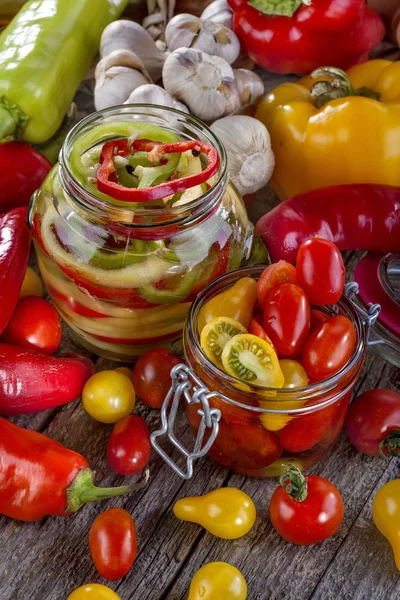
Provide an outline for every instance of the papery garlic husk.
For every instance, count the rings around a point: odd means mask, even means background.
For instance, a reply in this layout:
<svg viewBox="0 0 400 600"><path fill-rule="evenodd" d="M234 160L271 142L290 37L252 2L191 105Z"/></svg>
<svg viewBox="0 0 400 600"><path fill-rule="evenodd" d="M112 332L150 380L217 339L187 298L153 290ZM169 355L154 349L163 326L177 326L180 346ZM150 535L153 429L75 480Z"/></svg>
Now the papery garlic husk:
<svg viewBox="0 0 400 600"><path fill-rule="evenodd" d="M220 23L212 21L199 19L198 17L188 14L179 14L171 19L166 28L165 33L165 39L169 50L173 51L180 48L190 48L200 50L212 56L218 56L225 59L230 64L236 60L240 52L240 44L239 40L234 32Z"/></svg>
<svg viewBox="0 0 400 600"><path fill-rule="evenodd" d="M221 117L235 112L240 106L239 94L234 79L234 74L230 65L223 58L208 55L198 50L184 48L180 48L169 55L164 65L163 74L164 89L175 98L183 102L189 109L192 114L205 121L212 121Z"/></svg>
<svg viewBox="0 0 400 600"><path fill-rule="evenodd" d="M239 93L241 108L256 102L264 95L264 84L261 78L255 73L247 69L233 69L234 72L235 82Z"/></svg>
<svg viewBox="0 0 400 600"><path fill-rule="evenodd" d="M124 103L135 88L151 82L150 77L145 68L143 63L137 55L132 52L125 50L117 50L112 52L98 63L96 67L95 74L96 83L94 93L94 101L96 110L99 110Z"/></svg>
<svg viewBox="0 0 400 600"><path fill-rule="evenodd" d="M189 114L188 108L182 103L175 99L165 90L159 86L154 84L146 84L134 90L124 104L133 104L137 103L152 104L173 108Z"/></svg>
<svg viewBox="0 0 400 600"><path fill-rule="evenodd" d="M275 158L271 146L270 136L266 127L258 120L248 116L236 115L223 118L210 125L212 130L223 144L226 149L229 174L231 180L241 195L245 195L254 193L266 185L272 175L275 164Z"/></svg>
<svg viewBox="0 0 400 600"><path fill-rule="evenodd" d="M164 62L167 55L159 49L150 34L139 24L133 21L123 20L119 20L111 23L104 30L101 38L100 47L100 54L102 58L108 55L115 50L128 50L139 56L145 66L153 81L160 79Z"/></svg>
<svg viewBox="0 0 400 600"><path fill-rule="evenodd" d="M200 17L200 19L204 20L208 20L220 23L229 28L229 29L233 29L233 12L226 0L215 0L205 8Z"/></svg>

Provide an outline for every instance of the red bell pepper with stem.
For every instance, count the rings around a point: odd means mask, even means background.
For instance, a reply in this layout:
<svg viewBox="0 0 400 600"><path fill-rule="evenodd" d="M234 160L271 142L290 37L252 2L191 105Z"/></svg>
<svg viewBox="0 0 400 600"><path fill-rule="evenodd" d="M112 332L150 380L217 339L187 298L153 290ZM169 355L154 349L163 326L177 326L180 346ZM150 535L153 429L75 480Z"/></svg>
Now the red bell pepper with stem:
<svg viewBox="0 0 400 600"><path fill-rule="evenodd" d="M367 6L364 0L282 0L267 2L263 0L227 0L234 12L234 30L240 40L242 48L254 62L268 70L280 73L308 73L320 66L330 64L345 69L368 59L368 54L385 36L385 26L380 16Z"/></svg>
<svg viewBox="0 0 400 600"><path fill-rule="evenodd" d="M97 488L93 482L94 473L84 457L40 433L24 429L4 419L0 418L0 497L0 514L23 521L37 521L49 515L64 516L76 511L86 503L132 492L144 487L148 478L148 472L144 481L135 484L114 488Z"/></svg>
<svg viewBox="0 0 400 600"><path fill-rule="evenodd" d="M282 203L263 216L256 224L255 233L260 234L269 253L272 262L283 260L295 264L299 245L307 239L318 236L333 241L340 250L362 250L382 252L400 252L400 188L389 186L369 184L351 184L317 189L298 195Z"/></svg>
<svg viewBox="0 0 400 600"><path fill-rule="evenodd" d="M4 215L0 216L0 334L3 332L16 306L21 288L26 272L30 249L31 235L26 222L27 214L27 208L21 207L12 210Z"/></svg>
<svg viewBox="0 0 400 600"><path fill-rule="evenodd" d="M94 372L94 366L90 360L84 357L64 358L52 357L34 350L20 348L0 343L0 415L12 415L27 414L37 412L65 404L78 398L86 381Z"/></svg>

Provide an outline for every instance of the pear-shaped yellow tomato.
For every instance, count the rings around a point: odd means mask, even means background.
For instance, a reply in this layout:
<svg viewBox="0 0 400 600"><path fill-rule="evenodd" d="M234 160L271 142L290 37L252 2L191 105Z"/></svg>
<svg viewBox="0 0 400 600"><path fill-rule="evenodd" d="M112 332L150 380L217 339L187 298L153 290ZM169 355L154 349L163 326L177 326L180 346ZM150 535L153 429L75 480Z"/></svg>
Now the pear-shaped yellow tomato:
<svg viewBox="0 0 400 600"><path fill-rule="evenodd" d="M43 285L41 280L38 274L28 265L25 275L20 292L19 297L22 298L28 296L34 296L43 297L44 293Z"/></svg>
<svg viewBox="0 0 400 600"><path fill-rule="evenodd" d="M198 330L200 334L207 323L217 317L228 317L237 321L243 325L248 330L253 315L253 311L257 298L257 282L248 276L240 279L231 287L225 291L211 298L201 309L198 320Z"/></svg>
<svg viewBox="0 0 400 600"><path fill-rule="evenodd" d="M67 600L121 600L119 596L112 590L104 585L91 583L81 586L71 593Z"/></svg>
<svg viewBox="0 0 400 600"><path fill-rule="evenodd" d="M385 536L392 546L396 566L400 571L400 479L395 479L385 484L377 493L373 502L372 509L373 519L378 530Z"/></svg>
<svg viewBox="0 0 400 600"><path fill-rule="evenodd" d="M197 571L192 580L189 592L188 600L246 600L247 596L247 587L245 579L239 570L228 563L220 562L213 562L205 565Z"/></svg>
<svg viewBox="0 0 400 600"><path fill-rule="evenodd" d="M256 508L251 498L244 492L236 488L231 487L227 487L212 491L202 496L188 497L178 500L175 504L173 510L176 517L182 520L199 524L207 530L211 534L223 539L237 539L248 533L253 526L256 518Z"/></svg>

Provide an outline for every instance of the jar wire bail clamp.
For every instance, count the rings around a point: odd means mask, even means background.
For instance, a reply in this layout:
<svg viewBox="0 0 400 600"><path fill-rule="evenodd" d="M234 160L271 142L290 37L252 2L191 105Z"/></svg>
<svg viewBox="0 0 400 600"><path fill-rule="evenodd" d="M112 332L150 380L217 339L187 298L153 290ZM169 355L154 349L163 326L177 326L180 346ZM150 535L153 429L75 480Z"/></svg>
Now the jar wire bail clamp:
<svg viewBox="0 0 400 600"><path fill-rule="evenodd" d="M353 305L356 310L359 314L365 327L366 331L366 341L367 345L371 345L369 338L370 331L372 327L375 323L378 317L381 310L380 304L369 303L368 310L364 310L359 304L352 299L359 295L359 287L357 283L353 281L348 283L345 285L344 294L349 300Z"/></svg>

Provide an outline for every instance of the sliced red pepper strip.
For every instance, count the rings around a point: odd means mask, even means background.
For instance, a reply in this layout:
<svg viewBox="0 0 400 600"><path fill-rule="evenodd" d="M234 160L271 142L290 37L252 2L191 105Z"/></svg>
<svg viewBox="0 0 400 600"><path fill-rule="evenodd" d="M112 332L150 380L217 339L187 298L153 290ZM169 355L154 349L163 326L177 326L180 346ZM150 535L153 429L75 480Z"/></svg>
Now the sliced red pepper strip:
<svg viewBox="0 0 400 600"><path fill-rule="evenodd" d="M202 141L192 140L163 144L147 140L136 140L130 147L128 139L108 142L103 146L100 159L101 165L97 172L97 186L99 191L108 195L117 200L129 202L147 202L161 199L204 183L218 171L220 163L219 155L216 149L211 145ZM189 150L194 150L206 154L208 161L207 167L202 172L178 179L164 182L153 187L143 188L127 188L113 181L116 171L114 164L115 148L117 148L119 155L125 155L131 151L145 151L150 152L156 148L160 148L160 155L185 152Z"/></svg>

